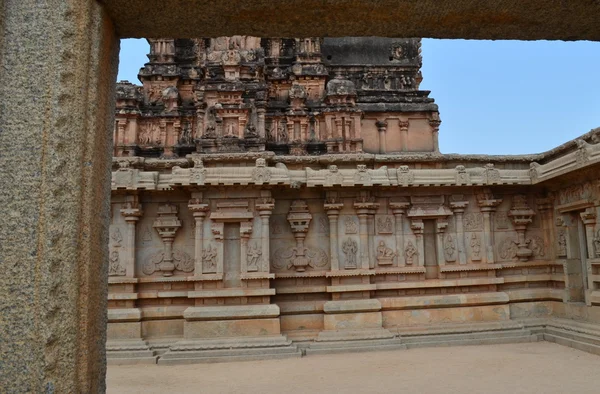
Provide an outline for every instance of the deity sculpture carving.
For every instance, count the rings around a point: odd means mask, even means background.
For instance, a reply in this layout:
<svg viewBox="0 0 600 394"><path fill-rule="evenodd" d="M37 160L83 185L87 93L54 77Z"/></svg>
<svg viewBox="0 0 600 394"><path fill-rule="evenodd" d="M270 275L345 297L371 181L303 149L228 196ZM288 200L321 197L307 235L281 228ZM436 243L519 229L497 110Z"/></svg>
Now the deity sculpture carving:
<svg viewBox="0 0 600 394"><path fill-rule="evenodd" d="M216 272L217 260L217 248L210 244L209 243L208 247L203 250L202 258L203 264L203 271L208 273L212 273Z"/></svg>
<svg viewBox="0 0 600 394"><path fill-rule="evenodd" d="M597 231L593 239L594 250L594 254L596 257L600 257L600 230Z"/></svg>
<svg viewBox="0 0 600 394"><path fill-rule="evenodd" d="M566 257L567 255L567 243L566 239L565 230L561 228L558 232L558 241L557 239L558 246L558 250L557 255L560 257ZM596 252L598 251L598 247L596 247Z"/></svg>
<svg viewBox="0 0 600 394"><path fill-rule="evenodd" d="M254 244L249 244L247 255L247 268L248 272L253 272L258 271L261 258L262 254L262 250L260 246L255 242Z"/></svg>
<svg viewBox="0 0 600 394"><path fill-rule="evenodd" d="M379 217L377 220L377 230L379 234L391 234L393 231L393 222L391 217L390 216L387 216L383 217Z"/></svg>
<svg viewBox="0 0 600 394"><path fill-rule="evenodd" d="M470 243L472 255L471 254L472 260L476 261L481 260L481 241L479 237L476 233L472 233Z"/></svg>
<svg viewBox="0 0 600 394"><path fill-rule="evenodd" d="M357 242L351 238L347 238L343 243L342 248L343 253L344 253L346 258L345 263L345 269L354 269L358 268L357 264L357 260L358 246Z"/></svg>
<svg viewBox="0 0 600 394"><path fill-rule="evenodd" d="M412 265L414 261L414 258L418 255L418 251L417 250L411 241L409 240L406 247L404 252L406 265Z"/></svg>
<svg viewBox="0 0 600 394"><path fill-rule="evenodd" d="M109 260L109 271L108 275L111 276L123 276L126 274L126 270L122 266L120 262L120 256L118 251L114 250L113 250L110 255Z"/></svg>
<svg viewBox="0 0 600 394"><path fill-rule="evenodd" d="M120 247L123 240L123 238L119 228L117 226L111 236L112 242L113 240L113 246L116 247Z"/></svg>
<svg viewBox="0 0 600 394"><path fill-rule="evenodd" d="M465 213L463 219L465 232L466 231L470 232L475 231L479 231L483 229L483 216L479 211L474 213Z"/></svg>
<svg viewBox="0 0 600 394"><path fill-rule="evenodd" d="M385 242L381 239L376 250L377 255L376 258L379 265L390 265L393 263L393 259L397 254L390 248L386 246Z"/></svg>
<svg viewBox="0 0 600 394"><path fill-rule="evenodd" d="M408 166L404 165L403 165L398 168L397 173L398 183L401 185L406 186L411 185L414 181L414 175L410 170Z"/></svg>
<svg viewBox="0 0 600 394"><path fill-rule="evenodd" d="M449 234L445 237L444 248L445 260L448 262L452 262L456 261L455 253L456 249L454 238Z"/></svg>

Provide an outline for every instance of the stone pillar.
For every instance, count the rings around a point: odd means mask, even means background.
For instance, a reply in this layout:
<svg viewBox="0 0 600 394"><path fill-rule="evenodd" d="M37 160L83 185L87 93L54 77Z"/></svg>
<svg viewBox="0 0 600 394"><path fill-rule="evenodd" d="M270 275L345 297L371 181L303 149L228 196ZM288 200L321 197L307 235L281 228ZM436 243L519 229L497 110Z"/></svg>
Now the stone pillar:
<svg viewBox="0 0 600 394"><path fill-rule="evenodd" d="M389 206L392 210L395 220L395 229L396 249L398 265L403 266L405 265L404 244L404 233L403 216L411 204L407 202L390 202Z"/></svg>
<svg viewBox="0 0 600 394"><path fill-rule="evenodd" d="M480 208L483 215L484 227L484 242L486 254L485 254L487 263L495 263L494 249L492 220L492 216L496 209L496 207L503 201L500 199L495 199L490 195L486 195L484 198L478 199L478 204Z"/></svg>
<svg viewBox="0 0 600 394"><path fill-rule="evenodd" d="M437 236L436 240L437 256L438 266L440 267L445 265L445 261L444 238L444 234L446 229L448 225L448 222L444 220L438 219L436 225L436 230Z"/></svg>
<svg viewBox="0 0 600 394"><path fill-rule="evenodd" d="M374 203L373 198L368 197L366 193L361 192L361 195L354 204L354 205L359 221L360 254L361 269L369 269L374 266L374 262L370 253L371 248L369 244L370 242L369 238L368 225L369 216L379 207L379 204Z"/></svg>
<svg viewBox="0 0 600 394"><path fill-rule="evenodd" d="M376 124L379 136L379 152L380 154L384 154L387 152L386 147L386 137L387 123L384 119L383 121L377 121Z"/></svg>
<svg viewBox="0 0 600 394"><path fill-rule="evenodd" d="M400 133L401 143L401 150L404 151L408 151L408 136L409 122L407 121L399 120Z"/></svg>
<svg viewBox="0 0 600 394"><path fill-rule="evenodd" d="M595 233L596 215L596 211L595 207L591 207L593 208L588 208L584 211L580 213L581 218L585 227L586 238L587 250L588 253L587 258L590 259L595 258L595 252L594 243Z"/></svg>
<svg viewBox="0 0 600 394"><path fill-rule="evenodd" d="M457 242L458 252L458 258L459 264L466 264L465 241L464 237L463 214L465 210L468 203L467 201L458 201L456 202L451 202L449 207L453 210L455 217L455 225Z"/></svg>
<svg viewBox="0 0 600 394"><path fill-rule="evenodd" d="M194 275L199 276L203 274L203 260L202 260L204 252L204 220L209 210L209 205L202 202L202 193L198 193L194 192L189 202L188 207L192 213L195 221L195 232L194 236L195 244L195 260Z"/></svg>
<svg viewBox="0 0 600 394"><path fill-rule="evenodd" d="M2 100L0 119L0 172L4 181L0 197L0 253L3 267L12 267L0 276L0 358L1 362L0 386L4 392L104 392L107 289L108 241L112 143L119 42L110 19L100 2L93 0L39 2L31 0L13 1L0 1L0 93Z"/></svg>
<svg viewBox="0 0 600 394"><path fill-rule="evenodd" d="M338 202L336 199L328 199L324 205L324 209L326 210L329 221L329 229L330 253L331 271L338 271L339 269L338 244L339 246L338 223L338 219L340 211L343 207L343 203Z"/></svg>
<svg viewBox="0 0 600 394"><path fill-rule="evenodd" d="M424 243L423 239L424 229L424 224L422 220L416 219L411 219L411 229L416 237L416 246L418 257L418 266L425 266Z"/></svg>
<svg viewBox="0 0 600 394"><path fill-rule="evenodd" d="M270 191L264 191L260 193L265 193L269 194L262 198L260 202L255 205L261 219L261 240L262 262L262 268L259 267L259 271L264 272L270 272L270 266L269 262L270 258L270 241L269 236L270 232L269 221L271 215L274 208L274 200L270 198Z"/></svg>
<svg viewBox="0 0 600 394"><path fill-rule="evenodd" d="M432 130L433 146L434 152L440 153L439 152L439 129L441 122L441 121L437 119L432 119L434 120L429 120L429 124L430 124Z"/></svg>
<svg viewBox="0 0 600 394"><path fill-rule="evenodd" d="M140 203L139 205L137 194L136 195L128 196L123 208L119 211L124 217L127 224L127 229L125 245L126 245L125 250L126 251L124 260L125 276L131 278L135 277L135 260L136 242L135 244L136 236L136 223L143 214Z"/></svg>
<svg viewBox="0 0 600 394"><path fill-rule="evenodd" d="M265 116L266 110L264 106L264 101L259 104L257 102L257 131L260 137L262 138L266 138L265 125Z"/></svg>
<svg viewBox="0 0 600 394"><path fill-rule="evenodd" d="M540 214L541 218L541 223L542 229L544 236L544 241L549 245L554 245L558 241L554 234L554 229L552 217L553 207L553 202L552 198L548 197L546 198L540 198L536 199L536 205ZM547 252L550 256L548 257L552 259L556 258L556 251L555 247L548 247Z"/></svg>

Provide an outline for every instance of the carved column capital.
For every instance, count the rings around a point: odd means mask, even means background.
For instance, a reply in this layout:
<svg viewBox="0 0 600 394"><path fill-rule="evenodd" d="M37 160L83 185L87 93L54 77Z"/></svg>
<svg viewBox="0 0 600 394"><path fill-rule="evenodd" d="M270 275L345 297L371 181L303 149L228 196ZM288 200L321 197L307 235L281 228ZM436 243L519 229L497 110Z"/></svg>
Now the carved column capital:
<svg viewBox="0 0 600 394"><path fill-rule="evenodd" d="M580 216L582 220L585 225L592 225L596 223L596 220L597 216L594 208L587 208L586 210L580 213Z"/></svg>
<svg viewBox="0 0 600 394"><path fill-rule="evenodd" d="M411 204L407 202L395 202L391 201L389 204L389 208L391 209L393 214L397 215L401 215L404 214Z"/></svg>
<svg viewBox="0 0 600 394"><path fill-rule="evenodd" d="M450 202L449 205L453 212L456 213L463 213L468 205L470 203L467 201L453 201L455 202Z"/></svg>
<svg viewBox="0 0 600 394"><path fill-rule="evenodd" d="M422 235L424 232L424 224L422 220L418 219L411 219L410 225L411 229L415 235Z"/></svg>

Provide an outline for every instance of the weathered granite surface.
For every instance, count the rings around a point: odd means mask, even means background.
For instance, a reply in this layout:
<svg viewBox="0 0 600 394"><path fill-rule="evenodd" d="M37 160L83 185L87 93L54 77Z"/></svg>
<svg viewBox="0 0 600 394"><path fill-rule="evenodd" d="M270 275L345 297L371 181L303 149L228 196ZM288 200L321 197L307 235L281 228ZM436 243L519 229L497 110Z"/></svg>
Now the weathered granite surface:
<svg viewBox="0 0 600 394"><path fill-rule="evenodd" d="M489 39L519 39L600 40L600 30L597 25L597 16L600 11L600 6L597 2L584 0L572 0L567 3L550 0L525 1L505 0L486 0L480 1L458 0L387 0L371 1L349 0L303 0L281 1L250 0L229 2L215 0L182 2L178 0L104 0L117 26L118 33L124 37L157 37L162 36L179 37L222 36L238 34L279 37L291 36L362 36L415 37Z"/></svg>
<svg viewBox="0 0 600 394"><path fill-rule="evenodd" d="M0 391L9 393L26 392L64 393L69 392L104 392L105 386L106 278L109 204L106 198L110 189L110 155L111 135L108 131L112 124L114 103L114 81L117 67L118 43L111 24L99 3L91 0L72 2L59 1L5 0L0 3L0 95L0 218L0 265L4 273L0 278Z"/></svg>

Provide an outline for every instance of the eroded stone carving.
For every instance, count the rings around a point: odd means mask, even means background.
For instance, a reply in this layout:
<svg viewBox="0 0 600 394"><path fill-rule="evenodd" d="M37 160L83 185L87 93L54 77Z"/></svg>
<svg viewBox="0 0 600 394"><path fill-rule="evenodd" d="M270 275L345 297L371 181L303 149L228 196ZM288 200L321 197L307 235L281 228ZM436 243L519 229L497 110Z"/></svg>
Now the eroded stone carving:
<svg viewBox="0 0 600 394"><path fill-rule="evenodd" d="M376 257L378 265L393 265L393 260L396 254L392 249L386 246L385 242L382 239L379 243L376 251L377 255Z"/></svg>
<svg viewBox="0 0 600 394"><path fill-rule="evenodd" d="M565 231L564 229L559 229L558 233L558 237L557 241L558 247L557 255L560 257L566 257L567 255L567 245ZM598 251L598 249L595 250Z"/></svg>
<svg viewBox="0 0 600 394"><path fill-rule="evenodd" d="M163 251L156 252L146 260L142 266L142 270L147 276L159 271L163 272L163 276L172 276L174 269L186 273L193 272L194 268L194 261L192 257L185 252L176 249L171 252L170 260L166 260L167 252Z"/></svg>
<svg viewBox="0 0 600 394"><path fill-rule="evenodd" d="M469 232L477 231L481 231L483 228L483 215L479 211L474 213L465 213L463 217L464 229Z"/></svg>
<svg viewBox="0 0 600 394"><path fill-rule="evenodd" d="M472 260L476 261L481 260L481 241L477 233L473 233L472 232L470 241L471 251L471 256Z"/></svg>
<svg viewBox="0 0 600 394"><path fill-rule="evenodd" d="M247 252L247 268L248 272L255 272L259 270L260 262L262 255L262 250L259 244L255 242L255 243L249 245Z"/></svg>
<svg viewBox="0 0 600 394"><path fill-rule="evenodd" d="M378 217L377 220L377 232L380 234L392 234L393 232L393 221L391 217L389 216L386 216L382 217Z"/></svg>
<svg viewBox="0 0 600 394"><path fill-rule="evenodd" d="M190 272L184 270L187 266L184 261L178 260L179 268L173 263L176 257L173 252L172 247L177 231L182 225L181 221L177 218L178 209L176 205L168 204L160 205L157 212L158 216L153 225L163 241L164 249L162 255L156 254L150 261L155 262L155 266L151 264L147 267L149 272L152 266L152 273L155 270L160 270L164 276L172 276L173 272L176 268L185 272ZM179 257L181 258L184 256L180 254ZM193 268L193 262L191 266Z"/></svg>
<svg viewBox="0 0 600 394"><path fill-rule="evenodd" d="M406 186L411 185L414 181L414 175L410 170L408 166L404 165L403 165L398 168L397 172L397 176L399 185Z"/></svg>
<svg viewBox="0 0 600 394"><path fill-rule="evenodd" d="M215 273L217 266L217 260L218 252L216 247L212 243L208 245L208 247L203 249L202 259L203 263L203 272L208 273Z"/></svg>
<svg viewBox="0 0 600 394"><path fill-rule="evenodd" d="M444 248L445 260L448 262L452 262L456 261L456 257L455 253L456 251L456 247L455 242L452 236L453 235L448 234L445 238L444 244Z"/></svg>
<svg viewBox="0 0 600 394"><path fill-rule="evenodd" d="M356 221L351 217L349 216L344 217L345 234L357 234L358 232L358 225Z"/></svg>
<svg viewBox="0 0 600 394"><path fill-rule="evenodd" d="M417 250L413 244L412 241L409 240L406 247L404 251L405 257L405 261L406 265L413 265L414 261L414 258L418 255L418 251Z"/></svg>
<svg viewBox="0 0 600 394"><path fill-rule="evenodd" d="M113 250L110 255L109 260L109 271L108 275L111 276L125 276L126 272L125 268L121 266L119 252L115 250Z"/></svg>
<svg viewBox="0 0 600 394"><path fill-rule="evenodd" d="M270 170L266 165L266 160L261 158L256 160L256 166L252 172L252 179L255 183L259 184L268 183L271 179L271 174Z"/></svg>
<svg viewBox="0 0 600 394"><path fill-rule="evenodd" d="M113 242L113 246L116 247L120 247L123 240L123 238L119 228L117 227L116 227L111 236L111 238Z"/></svg>
<svg viewBox="0 0 600 394"><path fill-rule="evenodd" d="M345 269L357 269L357 261L358 245L356 241L351 238L347 238L342 245L342 250L345 255Z"/></svg>

